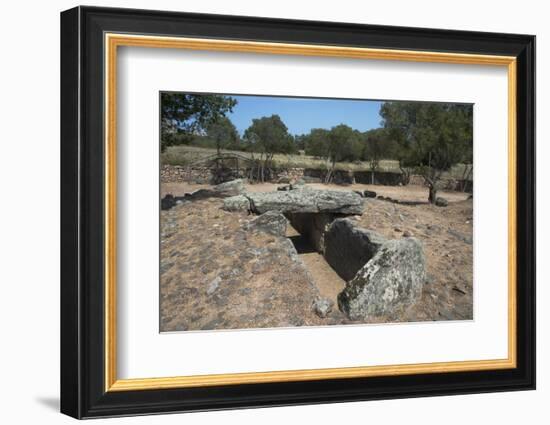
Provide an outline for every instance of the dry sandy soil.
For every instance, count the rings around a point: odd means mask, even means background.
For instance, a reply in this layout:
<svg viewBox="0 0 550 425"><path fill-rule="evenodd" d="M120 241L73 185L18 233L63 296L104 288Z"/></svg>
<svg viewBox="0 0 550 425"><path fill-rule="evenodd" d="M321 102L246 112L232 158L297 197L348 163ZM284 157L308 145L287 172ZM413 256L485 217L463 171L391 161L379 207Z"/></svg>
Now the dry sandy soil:
<svg viewBox="0 0 550 425"><path fill-rule="evenodd" d="M247 224L255 217L242 212L226 212L221 209L223 201L219 199L206 199L183 204L161 213L161 331L202 330L271 327L316 326L353 323L337 310L336 297L346 284L316 251L289 225L286 239L247 229ZM473 319L472 265L473 261L472 243L473 207L466 194L455 192L442 192L438 194L449 200L449 207L441 208L425 203L417 205L403 205L376 199L366 199L366 212L357 219L361 226L393 239L411 235L423 242L426 257L428 278L420 302L390 317L379 317L370 322L378 322ZM312 187L340 190L374 190L380 195L406 201L426 202L428 189L418 186L385 186L357 185L345 186L311 184ZM181 183L164 183L161 188L161 195L168 193L178 196L206 186ZM319 296L336 302L332 312L325 318L318 317L312 310L312 304ZM247 191L276 191L275 184L247 185Z"/></svg>

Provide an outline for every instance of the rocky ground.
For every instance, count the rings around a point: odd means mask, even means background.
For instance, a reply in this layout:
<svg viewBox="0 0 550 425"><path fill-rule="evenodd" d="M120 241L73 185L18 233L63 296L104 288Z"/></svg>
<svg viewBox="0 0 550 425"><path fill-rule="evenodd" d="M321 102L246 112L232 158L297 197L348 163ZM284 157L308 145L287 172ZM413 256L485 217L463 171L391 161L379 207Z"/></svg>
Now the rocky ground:
<svg viewBox="0 0 550 425"><path fill-rule="evenodd" d="M289 225L287 239L248 229L248 223L255 217L244 212L228 212L221 209L224 200L211 198L184 203L161 213L161 282L160 293L161 331L206 330L271 327L316 326L353 323L340 312L337 306L323 319L313 312L312 304L320 297L336 301L336 297L346 284L316 251ZM463 193L440 193L451 202L447 208L436 207L428 204L404 205L376 199L367 199L366 212L357 219L361 226L376 231L390 240L413 235L423 243L428 276L420 302L389 317L379 317L371 322L471 319L473 314L472 291L472 201ZM354 185L345 187L333 186L329 189L348 190L374 190L381 195L408 201L426 201L427 189L416 186L399 187ZM161 195L169 193L179 196L205 186L178 184L162 184ZM276 184L248 185L247 191L276 191ZM328 188L324 185L310 185L319 188Z"/></svg>

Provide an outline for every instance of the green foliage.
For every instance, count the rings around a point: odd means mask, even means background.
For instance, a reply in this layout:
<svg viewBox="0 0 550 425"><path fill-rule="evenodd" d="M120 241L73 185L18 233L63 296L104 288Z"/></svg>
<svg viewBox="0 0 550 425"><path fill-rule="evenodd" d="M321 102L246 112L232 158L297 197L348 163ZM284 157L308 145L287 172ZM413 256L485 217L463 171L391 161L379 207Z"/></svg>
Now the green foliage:
<svg viewBox="0 0 550 425"><path fill-rule="evenodd" d="M206 127L222 117L227 113L232 111L237 102L231 97L219 95L205 95L178 93L161 93L161 150L164 151L167 146L189 143L195 135L199 135L205 132Z"/></svg>
<svg viewBox="0 0 550 425"><path fill-rule="evenodd" d="M271 115L273 116L253 119L252 124L244 133L244 140L247 150L253 153L259 153L260 157L257 160L253 158L256 162L256 167L251 172L249 178L261 181L265 181L271 171L272 162L274 155L278 153L287 154L291 154L297 152L297 148L294 142L294 137L290 135L286 126L278 115Z"/></svg>
<svg viewBox="0 0 550 425"><path fill-rule="evenodd" d="M333 163L343 161L352 161L359 160L362 147L361 133L344 124L341 124L332 128L329 133L326 157Z"/></svg>
<svg viewBox="0 0 550 425"><path fill-rule="evenodd" d="M304 136L304 145L305 153L308 155L319 158L323 158L327 157L328 148L329 140L329 135L330 131L325 129L312 129L309 134Z"/></svg>
<svg viewBox="0 0 550 425"><path fill-rule="evenodd" d="M252 152L261 153L270 156L276 153L283 153L290 154L297 151L296 146L294 142L294 138L289 134L286 126L278 115L273 115L269 117L264 117L257 119L253 119L252 124L244 133L244 139L247 149Z"/></svg>
<svg viewBox="0 0 550 425"><path fill-rule="evenodd" d="M206 129L207 137L212 140L214 147L217 149L218 155L222 149L239 149L240 145L240 137L236 128L230 120L226 117L222 116L208 124Z"/></svg>
<svg viewBox="0 0 550 425"><path fill-rule="evenodd" d="M437 189L437 184L443 172L448 170L454 165L460 162L472 163L473 107L468 105L410 102L386 102L381 107L380 114L383 119L384 127L388 133L399 145L397 156L402 167L414 169L423 176L430 189L430 201L435 202L435 193Z"/></svg>

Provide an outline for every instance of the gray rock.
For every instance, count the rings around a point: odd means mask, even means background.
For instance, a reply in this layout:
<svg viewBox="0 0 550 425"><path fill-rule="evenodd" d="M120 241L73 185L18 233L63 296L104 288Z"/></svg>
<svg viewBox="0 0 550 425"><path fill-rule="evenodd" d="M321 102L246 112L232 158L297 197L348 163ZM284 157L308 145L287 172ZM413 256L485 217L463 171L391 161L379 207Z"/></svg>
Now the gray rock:
<svg viewBox="0 0 550 425"><path fill-rule="evenodd" d="M244 182L243 179L238 179L226 182L217 185L212 188L212 190L216 196L221 197L229 197L244 194L245 192Z"/></svg>
<svg viewBox="0 0 550 425"><path fill-rule="evenodd" d="M437 197L436 200L435 205L441 207L446 207L448 206L448 202L445 198L439 197Z"/></svg>
<svg viewBox="0 0 550 425"><path fill-rule="evenodd" d="M199 189L194 191L190 193L186 193L183 199L191 201L210 198L212 197L221 198L230 197L244 194L245 192L244 181L241 179L234 180L216 185L209 189Z"/></svg>
<svg viewBox="0 0 550 425"><path fill-rule="evenodd" d="M207 288L207 292L206 290L207 295L211 295L218 289L221 282L221 278L219 276L210 282Z"/></svg>
<svg viewBox="0 0 550 425"><path fill-rule="evenodd" d="M317 298L313 303L312 308L315 313L321 318L325 318L332 310L334 305L334 301L324 298Z"/></svg>
<svg viewBox="0 0 550 425"><path fill-rule="evenodd" d="M171 194L167 194L164 198L161 199L161 210L167 210L175 206L176 202L176 198Z"/></svg>
<svg viewBox="0 0 550 425"><path fill-rule="evenodd" d="M340 218L333 221L324 236L324 255L326 260L333 269L346 281L353 279L357 272L376 254L378 250L387 240L377 233L360 227L349 218Z"/></svg>
<svg viewBox="0 0 550 425"><path fill-rule="evenodd" d="M338 296L338 303L340 310L353 320L359 320L377 316L390 315L396 312L401 308L409 306L417 302L421 295L426 276L425 265L425 258L421 244L416 238L405 238L401 239L388 241L381 246L376 254L355 276Z"/></svg>
<svg viewBox="0 0 550 425"><path fill-rule="evenodd" d="M472 245L473 242L472 237L466 236L452 229L448 229L448 233L455 237L456 238L466 243L467 244Z"/></svg>
<svg viewBox="0 0 550 425"><path fill-rule="evenodd" d="M238 195L230 197L224 199L224 203L222 208L227 211L232 211L230 212L239 211L248 211L250 208L250 202L246 196L242 195Z"/></svg>
<svg viewBox="0 0 550 425"><path fill-rule="evenodd" d="M271 234L277 236L285 236L287 227L288 221L285 216L281 213L276 211L268 211L252 220L248 225L248 229L257 229L266 233Z"/></svg>
<svg viewBox="0 0 550 425"><path fill-rule="evenodd" d="M364 211L364 199L355 193L348 191L324 190L311 190L293 190L286 192L281 191L269 192L248 193L247 196L251 203L251 210L256 213L261 214L271 210L286 213L312 213L325 212L349 214L362 214Z"/></svg>
<svg viewBox="0 0 550 425"><path fill-rule="evenodd" d="M353 192L358 194L359 196L364 197L364 193L363 192L358 190L354 190Z"/></svg>

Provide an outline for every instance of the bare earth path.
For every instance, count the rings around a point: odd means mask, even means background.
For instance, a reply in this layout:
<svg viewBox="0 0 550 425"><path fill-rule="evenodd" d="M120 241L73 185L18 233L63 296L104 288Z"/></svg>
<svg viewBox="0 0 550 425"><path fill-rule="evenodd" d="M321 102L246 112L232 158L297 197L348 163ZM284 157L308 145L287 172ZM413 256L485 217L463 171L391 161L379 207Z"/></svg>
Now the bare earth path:
<svg viewBox="0 0 550 425"><path fill-rule="evenodd" d="M346 283L330 266L321 254L313 250L307 239L301 236L293 227L289 225L287 231L287 237L291 238L298 252L299 257L305 265L312 277L314 282L318 289L320 294L324 298L328 298L337 304L337 296L344 288Z"/></svg>

